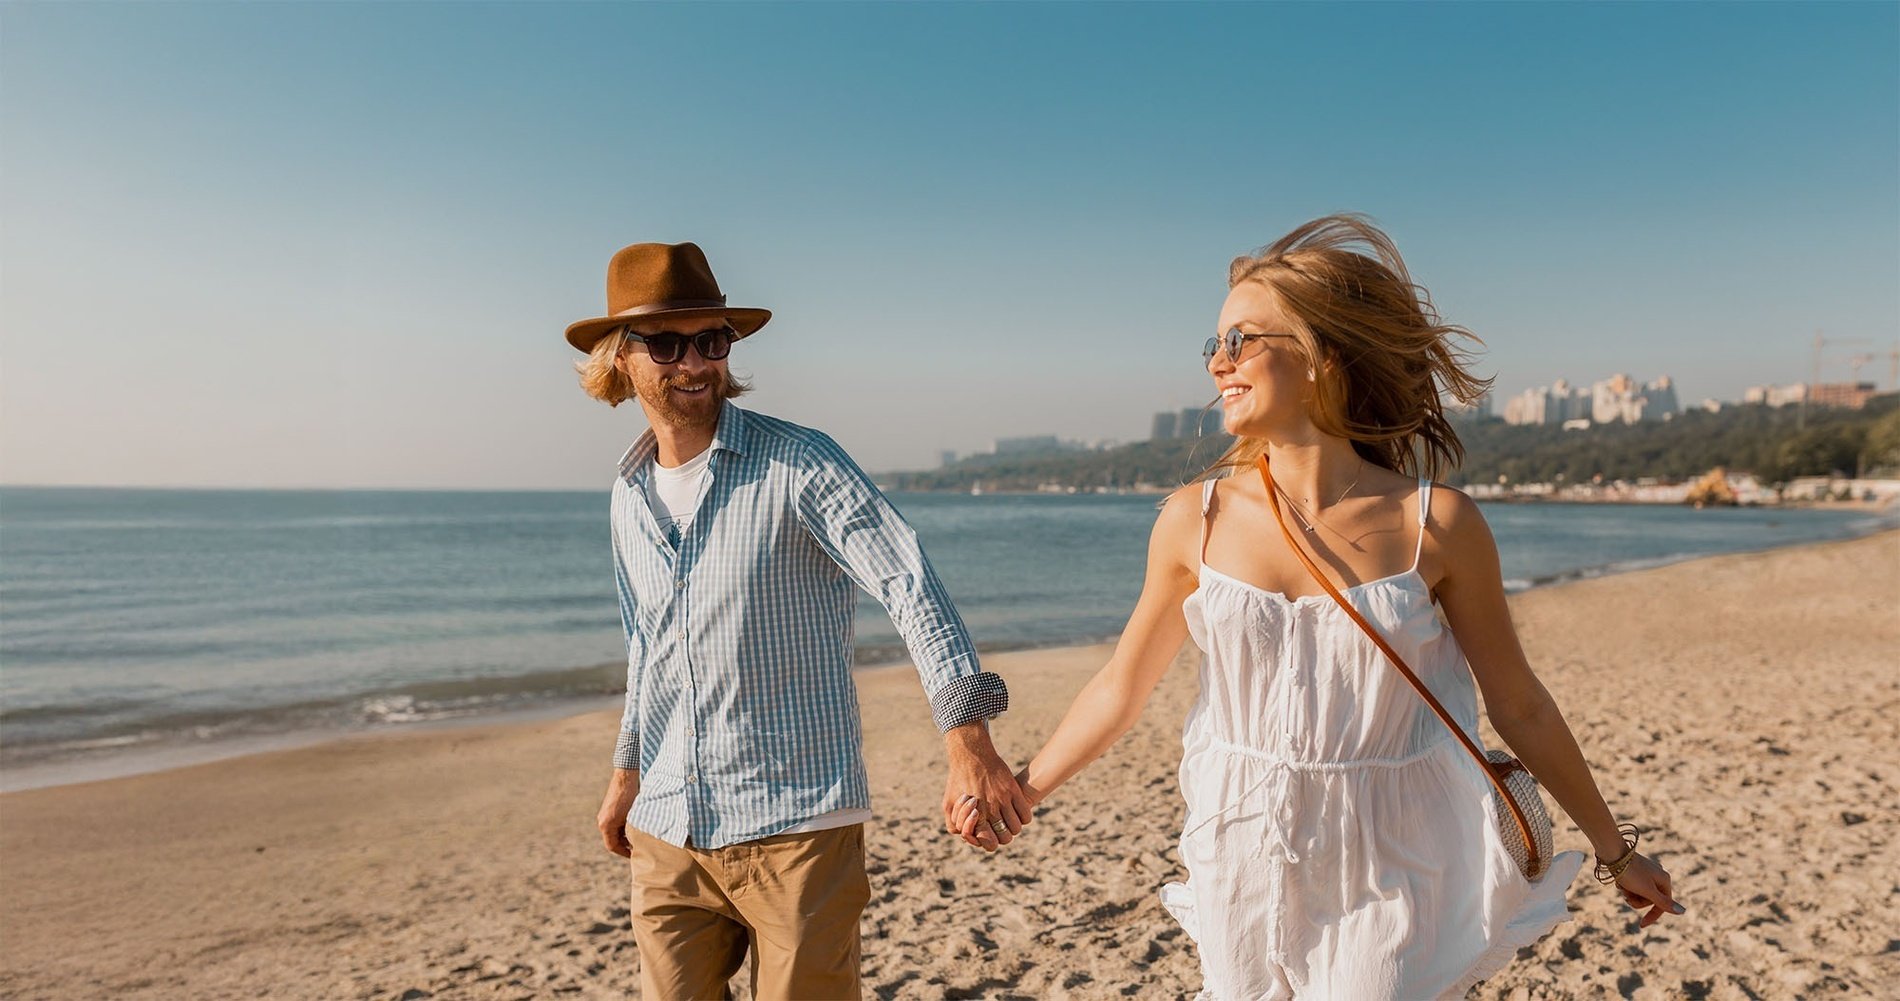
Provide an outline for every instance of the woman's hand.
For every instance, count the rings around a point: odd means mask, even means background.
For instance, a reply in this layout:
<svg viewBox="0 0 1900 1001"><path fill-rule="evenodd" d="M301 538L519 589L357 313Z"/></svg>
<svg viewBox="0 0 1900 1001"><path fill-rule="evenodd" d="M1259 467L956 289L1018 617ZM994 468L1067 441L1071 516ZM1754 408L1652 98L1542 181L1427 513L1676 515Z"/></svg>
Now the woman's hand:
<svg viewBox="0 0 1900 1001"><path fill-rule="evenodd" d="M1680 915L1686 913L1686 909L1673 899L1671 878L1667 871L1653 860L1639 853L1616 879L1616 886L1629 906L1637 910L1648 909L1639 920L1639 927L1646 927L1659 921L1665 913Z"/></svg>

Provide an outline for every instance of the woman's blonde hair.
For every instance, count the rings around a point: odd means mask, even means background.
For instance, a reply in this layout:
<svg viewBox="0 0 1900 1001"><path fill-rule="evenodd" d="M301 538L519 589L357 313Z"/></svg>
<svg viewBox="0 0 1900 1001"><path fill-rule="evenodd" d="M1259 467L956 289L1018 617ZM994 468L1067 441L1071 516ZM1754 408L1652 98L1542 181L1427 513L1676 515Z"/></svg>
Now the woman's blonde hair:
<svg viewBox="0 0 1900 1001"><path fill-rule="evenodd" d="M614 363L627 342L625 327L616 327L595 343L586 360L575 363L581 387L589 396L615 407L636 395L633 383Z"/></svg>
<svg viewBox="0 0 1900 1001"><path fill-rule="evenodd" d="M1425 289L1413 282L1392 240L1365 216L1341 213L1309 221L1256 253L1235 258L1229 268L1229 289L1251 280L1273 290L1315 377L1311 420L1321 432L1348 439L1366 461L1405 475L1437 477L1461 464L1465 449L1444 413L1443 394L1470 405L1492 384L1467 370L1473 356L1455 340L1483 343L1466 329L1441 321ZM1267 449L1264 439L1242 437L1216 463L1214 469L1252 464Z"/></svg>

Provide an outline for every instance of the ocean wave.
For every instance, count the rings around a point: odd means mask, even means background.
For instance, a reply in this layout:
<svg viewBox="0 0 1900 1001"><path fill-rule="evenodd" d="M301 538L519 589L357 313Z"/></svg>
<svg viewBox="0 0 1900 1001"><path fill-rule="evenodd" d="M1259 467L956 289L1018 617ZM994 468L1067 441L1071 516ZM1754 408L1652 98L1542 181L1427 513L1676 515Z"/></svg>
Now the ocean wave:
<svg viewBox="0 0 1900 1001"><path fill-rule="evenodd" d="M426 681L268 705L208 705L179 710L175 693L143 700L119 698L8 708L0 712L0 758L91 750L159 740L209 741L230 737L316 729L351 729L498 712L552 701L611 695L624 691L624 664L608 664L502 676Z"/></svg>

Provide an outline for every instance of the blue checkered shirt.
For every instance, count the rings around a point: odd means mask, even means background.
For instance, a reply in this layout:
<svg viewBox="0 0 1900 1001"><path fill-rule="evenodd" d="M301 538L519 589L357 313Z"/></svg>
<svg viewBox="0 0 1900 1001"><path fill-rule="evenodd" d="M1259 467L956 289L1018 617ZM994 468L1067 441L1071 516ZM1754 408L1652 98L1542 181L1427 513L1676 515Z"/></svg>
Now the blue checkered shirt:
<svg viewBox="0 0 1900 1001"><path fill-rule="evenodd" d="M673 844L715 848L766 837L836 810L870 808L856 689L852 677L856 587L879 599L906 642L941 730L996 716L1008 706L1001 677L982 671L969 634L906 522L838 445L823 433L727 404L723 405L696 514L676 547L659 529L645 489L657 446L650 430L624 456L612 491L611 522L620 611L628 649L627 694L614 765L640 771L640 790L628 819L633 827Z"/></svg>

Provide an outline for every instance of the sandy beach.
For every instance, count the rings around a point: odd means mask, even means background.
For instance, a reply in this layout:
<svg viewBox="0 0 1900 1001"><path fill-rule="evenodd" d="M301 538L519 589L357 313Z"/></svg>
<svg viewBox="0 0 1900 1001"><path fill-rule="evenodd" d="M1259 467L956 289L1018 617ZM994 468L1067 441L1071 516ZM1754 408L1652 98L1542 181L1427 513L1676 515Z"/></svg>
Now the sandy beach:
<svg viewBox="0 0 1900 1001"><path fill-rule="evenodd" d="M637 995L638 961L627 926L625 864L602 851L592 821L606 778L617 713L346 740L147 775L0 795L0 996L23 998L605 998ZM1672 870L1689 915L1647 930L1587 873L1572 888L1573 918L1472 994L1484 998L1680 998L1893 997L1900 975L1900 619L1900 531L1853 541L1715 558L1526 592L1511 603L1533 663L1568 715L1616 813L1648 830L1643 845ZM1195 695L1195 651L1185 650L1134 733L1048 803L1022 842L988 857L940 834L941 746L914 674L902 668L862 672L861 690L877 819L868 832L874 896L864 920L866 992L885 998L1164 998L1190 995L1200 984L1192 945L1158 903L1158 887L1181 874L1174 845L1183 811L1175 785L1181 721ZM1010 680L1016 707L996 725L997 744L1015 761L1031 753L1108 650L1105 646L999 654L986 661ZM1559 848L1588 848L1559 815Z"/></svg>

